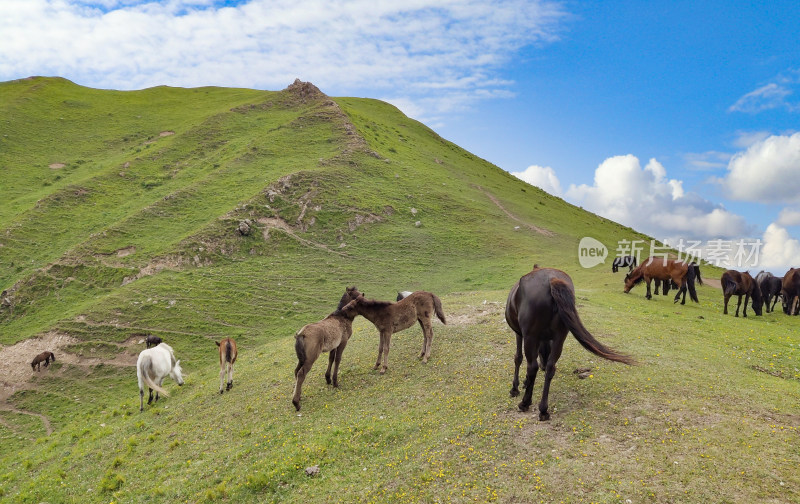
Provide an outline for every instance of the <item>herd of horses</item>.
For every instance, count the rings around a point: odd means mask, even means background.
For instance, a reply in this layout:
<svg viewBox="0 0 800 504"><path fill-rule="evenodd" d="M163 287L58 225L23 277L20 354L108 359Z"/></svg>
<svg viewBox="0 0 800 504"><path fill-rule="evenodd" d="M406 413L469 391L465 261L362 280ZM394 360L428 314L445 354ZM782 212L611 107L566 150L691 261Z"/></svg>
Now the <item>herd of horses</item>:
<svg viewBox="0 0 800 504"><path fill-rule="evenodd" d="M520 396L519 370L524 357L526 361L526 375L522 383L525 391L517 408L526 412L532 403L533 386L540 367L544 368L544 383L539 406L539 419L545 421L550 419L548 400L550 386L568 333L572 333L582 347L601 358L630 365L635 363L634 359L599 342L584 326L577 312L574 286L569 275L561 270L534 265L533 270L516 281L508 294L505 312L506 322L516 335L513 378L510 397ZM430 356L433 337L432 321L434 316L446 323L440 299L434 294L424 291L398 293L396 302L368 299L355 286L346 288L336 309L322 320L303 326L295 335L295 350L298 361L294 371L295 383L292 403L299 412L302 386L314 363L326 351L329 355L325 379L330 386L338 387L338 372L342 356L352 332L352 321L359 315L370 321L379 332L378 357L373 368L383 374L387 371L391 336L418 323L423 332L423 343L418 357L426 364ZM750 300L756 315L762 315L762 305L770 313L780 297L785 314L797 315L800 311L800 269L791 268L782 279L762 270L754 279L749 273L729 270L722 274L721 285L724 297L724 314L728 313L728 300L735 295L739 297L735 314L737 318L744 295L743 317L747 317L747 305ZM616 273L621 266L630 268L624 279L624 292L629 293L634 286L644 282L647 286L646 299L652 299L651 282L655 281L656 295L660 286L665 296L672 287L678 290L673 302L685 304L687 291L693 302L698 302L695 282L703 283L698 264L667 258L650 257L639 265L634 258L616 258L611 270ZM144 388L149 390L148 405L167 394L161 383L168 375L179 385L183 385L182 369L171 346L152 334L146 338L146 349L139 354L136 364L141 412L144 407ZM237 343L230 337L217 342L220 366L220 395L233 387L233 368L238 356ZM43 352L35 357L31 365L34 370L55 360L53 352Z"/></svg>

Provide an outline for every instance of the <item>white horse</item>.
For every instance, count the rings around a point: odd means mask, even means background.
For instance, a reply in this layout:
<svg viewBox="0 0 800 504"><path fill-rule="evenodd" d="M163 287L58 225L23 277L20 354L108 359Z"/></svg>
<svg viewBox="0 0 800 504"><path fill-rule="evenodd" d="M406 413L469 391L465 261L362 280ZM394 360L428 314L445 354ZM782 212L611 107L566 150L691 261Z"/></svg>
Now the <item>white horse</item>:
<svg viewBox="0 0 800 504"><path fill-rule="evenodd" d="M140 411L143 411L143 406L144 384L149 388L149 395L148 406L153 402L153 390L157 391L154 399L158 400L160 393L166 396L170 395L161 387L164 378L168 375L181 386L184 384L180 365L180 361L176 361L172 347L164 343L162 343L154 347L144 350L140 353L137 362L137 372L140 400Z"/></svg>

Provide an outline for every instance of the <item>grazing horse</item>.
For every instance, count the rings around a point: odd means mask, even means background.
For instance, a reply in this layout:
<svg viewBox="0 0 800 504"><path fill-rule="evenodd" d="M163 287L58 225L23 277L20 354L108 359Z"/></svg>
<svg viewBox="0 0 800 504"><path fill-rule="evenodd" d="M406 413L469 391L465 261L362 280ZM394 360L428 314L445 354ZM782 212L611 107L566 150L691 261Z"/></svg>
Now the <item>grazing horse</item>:
<svg viewBox="0 0 800 504"><path fill-rule="evenodd" d="M184 384L180 362L175 359L173 348L163 343L152 348L143 350L137 360L137 372L140 400L140 411L143 411L144 384L149 388L148 406L153 402L153 390L156 391L155 401L159 400L159 393L166 396L170 395L161 387L164 377L169 376L181 386Z"/></svg>
<svg viewBox="0 0 800 504"><path fill-rule="evenodd" d="M637 266L637 262L636 257L632 256L619 256L614 259L612 263L612 272L617 273L620 267L629 267L629 272L632 271L635 266Z"/></svg>
<svg viewBox="0 0 800 504"><path fill-rule="evenodd" d="M693 302L699 302L695 287L695 279L698 278L699 266L671 259L651 257L625 276L625 285L624 292L629 293L632 288L643 281L647 284L646 298L651 300L651 282L654 278L656 281L671 280L678 286L678 291L674 299L676 304L683 294L681 304L685 304L687 288Z"/></svg>
<svg viewBox="0 0 800 504"><path fill-rule="evenodd" d="M774 307L780 297L783 281L783 277L777 277L770 273L762 270L756 277L756 281L761 291L762 297L765 303L767 313L774 311Z"/></svg>
<svg viewBox="0 0 800 504"><path fill-rule="evenodd" d="M749 298L752 298L752 306L757 316L762 316L762 304L763 304L761 292L755 279L747 272L740 272L733 270L726 270L721 277L721 286L723 290L724 300L724 314L728 315L728 304L729 300L732 295L737 295L738 299L735 317L739 317L739 311L742 301L742 295L745 295L745 303L743 313L743 317L747 317L747 305Z"/></svg>
<svg viewBox="0 0 800 504"><path fill-rule="evenodd" d="M296 409L300 411L300 401L302 385L312 366L321 353L330 351L329 362L325 377L328 384L338 387L338 371L343 352L352 333L352 322L357 313L353 306L355 300L349 300L350 295L361 294L354 288L347 288L337 309L321 321L303 326L295 335L295 348L298 359L298 363L294 372L296 380L292 402ZM333 366L333 375L330 374Z"/></svg>
<svg viewBox="0 0 800 504"><path fill-rule="evenodd" d="M788 315L797 315L800 308L800 303L796 302L800 299L800 269L790 268L784 276L783 279L781 293L783 309L784 313Z"/></svg>
<svg viewBox="0 0 800 504"><path fill-rule="evenodd" d="M36 370L40 371L42 361L47 369L50 362L56 360L55 356L52 352L48 351L44 351L36 356L31 363L32 370Z"/></svg>
<svg viewBox="0 0 800 504"><path fill-rule="evenodd" d="M521 278L512 288L508 296L505 314L507 323L516 334L516 352L514 358L515 370L510 394L512 398L519 395L519 369L524 351L527 362L527 371L524 384L525 394L518 406L521 411L527 411L532 402L533 385L540 366L545 367L545 381L539 408L539 420L544 421L549 420L548 405L549 388L556 371L556 364L561 354L567 333L571 332L582 346L597 356L610 360L630 364L634 363L632 358L614 351L596 340L583 325L576 310L574 288L571 278L564 272L556 269L534 266L534 270Z"/></svg>
<svg viewBox="0 0 800 504"><path fill-rule="evenodd" d="M399 291L396 299L396 301L399 301L408 296L413 293L411 292L413 291L401 291L400 293Z"/></svg>
<svg viewBox="0 0 800 504"><path fill-rule="evenodd" d="M434 313L442 323L446 323L440 299L434 294L424 291L416 291L395 303L385 301L367 300L362 296L353 301L357 313L373 323L379 331L380 335L378 358L373 369L380 369L380 374L384 374L388 367L388 356L392 334L407 329L418 321L423 331L423 345L419 356L426 364L430 356L433 335L431 319Z"/></svg>
<svg viewBox="0 0 800 504"><path fill-rule="evenodd" d="M146 346L146 348L150 348L158 345L162 343L162 339L160 337L152 335L148 335L145 340Z"/></svg>
<svg viewBox="0 0 800 504"><path fill-rule="evenodd" d="M218 346L220 365L221 369L220 374L220 384L219 393L223 395L223 385L225 382L226 364L228 377L226 390L230 391L233 385L233 368L238 356L237 346L235 340L231 338L226 338L218 342L214 342Z"/></svg>

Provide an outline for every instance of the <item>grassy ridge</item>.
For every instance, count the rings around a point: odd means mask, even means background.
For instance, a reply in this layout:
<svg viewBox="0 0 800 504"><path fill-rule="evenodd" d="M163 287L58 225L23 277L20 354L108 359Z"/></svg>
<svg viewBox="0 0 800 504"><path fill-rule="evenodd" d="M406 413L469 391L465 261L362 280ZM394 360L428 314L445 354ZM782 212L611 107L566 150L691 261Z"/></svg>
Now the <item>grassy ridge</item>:
<svg viewBox="0 0 800 504"><path fill-rule="evenodd" d="M10 115L0 126L0 193L11 203L0 212L0 286L13 294L13 305L0 308L0 343L6 345L49 332L78 340L66 349L75 359L61 359L9 399L0 414L0 498L15 502L311 501L694 502L797 501L798 417L797 320L777 314L745 319L722 316L719 290L700 287L701 305L680 306L663 297L647 302L639 286L628 296L621 292L622 275L612 275L606 266L583 270L577 263L577 243L583 235L598 238L612 249L618 240L646 237L541 192L452 144L380 101L346 98L332 100L305 86L275 93L225 89L186 90L163 88L123 93L85 89L63 80L38 79L0 84L0 109ZM603 341L634 355L642 365L630 368L599 361L570 341L550 393L554 419L546 424L518 411L509 396L513 339L501 316L508 287L535 262L563 268L574 277L583 322ZM398 289L426 289L442 296L449 324L436 324L432 360L425 366L414 358L423 340L417 328L395 335L386 377L371 370L378 349L374 328L359 318L342 364L339 390L323 385L324 361L316 364L305 384L301 416L291 408L294 330L331 312L345 285L355 284L370 297L391 299ZM135 341L147 332L172 343L188 375L183 389L167 381L171 396L139 414L134 369L109 362L140 351ZM211 339L237 337L241 351L233 391L219 397L216 351ZM593 377L581 381L570 371L589 365ZM253 228L246 236L235 231L246 218ZM305 467L320 466L318 477L305 476Z"/></svg>

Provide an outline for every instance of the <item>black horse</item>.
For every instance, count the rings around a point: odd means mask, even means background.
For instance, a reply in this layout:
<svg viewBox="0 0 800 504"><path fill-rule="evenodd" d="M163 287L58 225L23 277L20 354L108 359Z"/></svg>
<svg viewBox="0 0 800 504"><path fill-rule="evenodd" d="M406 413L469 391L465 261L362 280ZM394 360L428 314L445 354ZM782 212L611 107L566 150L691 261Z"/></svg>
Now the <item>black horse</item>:
<svg viewBox="0 0 800 504"><path fill-rule="evenodd" d="M549 420L548 405L548 396L551 381L556 371L556 363L561 355L567 332L571 332L581 345L594 354L609 360L632 364L632 357L620 354L598 342L583 325L576 310L574 287L570 277L562 271L550 268L540 268L535 264L533 271L522 277L512 288L509 294L505 314L507 323L516 334L516 352L514 358L515 370L510 394L512 398L519 395L519 369L524 351L527 362L527 372L524 383L525 393L518 406L521 411L527 411L532 403L533 385L540 365L545 367L545 381L539 408L539 420Z"/></svg>
<svg viewBox="0 0 800 504"><path fill-rule="evenodd" d="M770 273L761 270L756 277L756 281L761 291L767 313L774 311L774 307L780 297L783 281L783 277L777 277Z"/></svg>
<svg viewBox="0 0 800 504"><path fill-rule="evenodd" d="M633 270L633 268L637 266L637 262L636 257L632 256L618 256L613 260L612 265L612 272L617 273L620 267L629 267L629 272Z"/></svg>

